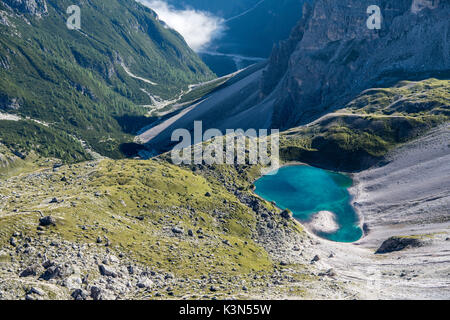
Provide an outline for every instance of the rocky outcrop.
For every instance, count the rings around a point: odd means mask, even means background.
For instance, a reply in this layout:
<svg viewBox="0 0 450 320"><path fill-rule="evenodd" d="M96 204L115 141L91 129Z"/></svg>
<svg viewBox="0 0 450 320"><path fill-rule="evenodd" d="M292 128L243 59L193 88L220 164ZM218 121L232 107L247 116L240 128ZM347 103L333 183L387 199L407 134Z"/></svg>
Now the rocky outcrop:
<svg viewBox="0 0 450 320"><path fill-rule="evenodd" d="M0 94L0 110L10 110L8 109L14 110L18 110L20 107L20 101L16 98L10 98L6 96L4 96ZM0 56L0 67L2 64L2 60Z"/></svg>
<svg viewBox="0 0 450 320"><path fill-rule="evenodd" d="M383 242L379 249L374 253L378 254L382 254L389 253L397 251L400 251L409 248L421 247L425 244L420 240L415 238L393 237L392 237L387 240Z"/></svg>
<svg viewBox="0 0 450 320"><path fill-rule="evenodd" d="M47 13L48 12L47 5L45 0L4 0L5 3L12 8L24 14L28 14L36 16L42 16L42 15Z"/></svg>
<svg viewBox="0 0 450 320"><path fill-rule="evenodd" d="M273 80L280 78L279 72L285 62L279 63L287 58L279 58L284 54L288 53L293 44L288 41L275 50L263 79L261 92L263 96L276 95L272 120L272 127L281 128L289 128L309 121L329 110L343 105L367 88L389 86L400 80L411 79L421 79L432 76L444 76L450 73L449 23L450 3L442 1L410 0L357 0L317 0L307 21L302 20L294 31L290 41L298 40L289 59L287 69L279 83ZM380 30L370 30L366 23L368 18L367 7L375 4L380 7L383 18Z"/></svg>

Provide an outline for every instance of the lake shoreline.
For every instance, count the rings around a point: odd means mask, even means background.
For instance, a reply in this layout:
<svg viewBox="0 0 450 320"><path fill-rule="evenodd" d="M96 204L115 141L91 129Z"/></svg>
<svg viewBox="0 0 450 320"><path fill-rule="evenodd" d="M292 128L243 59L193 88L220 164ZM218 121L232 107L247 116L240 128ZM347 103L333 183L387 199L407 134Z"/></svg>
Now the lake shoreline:
<svg viewBox="0 0 450 320"><path fill-rule="evenodd" d="M336 223L338 226L338 230L346 226L337 223L338 214L330 210L320 210L314 213L312 213L308 220L302 220L293 216L293 220L297 223L310 235L316 238L334 243L343 243L352 244L356 243L365 237L365 233L363 228L364 218L359 210L354 205L354 195L349 191L355 184L353 175L345 172L338 172L313 166L303 162L295 161L290 161L282 164L272 171L281 169L282 168L303 166L321 170L331 173L343 175L351 180L351 186L347 187L337 186L340 188L344 189L348 192L349 198L348 204L353 210L356 219L355 226L358 226L362 234L361 237L354 241L339 241L325 238L319 234L330 235L336 232L329 232L330 230L334 230ZM276 201L272 201L263 198L263 197L256 193L256 188L255 183L269 173L261 174L253 181L253 187L252 194L261 200L269 202L281 211L286 210L280 206ZM314 225L315 220L321 220L322 221L319 225L325 223L323 230L318 230ZM329 219L332 217L319 217L319 214L328 211L333 215L333 219ZM330 223L334 220L334 224ZM288 206L287 209L291 209Z"/></svg>

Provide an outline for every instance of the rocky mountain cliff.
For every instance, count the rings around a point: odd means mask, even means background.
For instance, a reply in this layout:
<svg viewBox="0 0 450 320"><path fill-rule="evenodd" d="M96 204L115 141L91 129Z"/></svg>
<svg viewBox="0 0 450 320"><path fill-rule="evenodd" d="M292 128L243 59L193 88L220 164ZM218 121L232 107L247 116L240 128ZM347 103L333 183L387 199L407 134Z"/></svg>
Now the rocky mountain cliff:
<svg viewBox="0 0 450 320"><path fill-rule="evenodd" d="M446 1L400 0L355 1L317 0L310 14L306 14L295 30L289 41L283 43L273 52L270 64L263 77L261 95L265 97L275 94L277 98L274 104L272 127L287 128L312 120L329 109L338 107L365 89L372 87L387 87L400 80L411 79L423 79L430 76L448 76L450 69L449 24L450 4ZM370 30L365 23L369 16L366 11L370 5L377 5L381 8L382 20L381 30ZM279 66L285 66L285 73L281 75Z"/></svg>

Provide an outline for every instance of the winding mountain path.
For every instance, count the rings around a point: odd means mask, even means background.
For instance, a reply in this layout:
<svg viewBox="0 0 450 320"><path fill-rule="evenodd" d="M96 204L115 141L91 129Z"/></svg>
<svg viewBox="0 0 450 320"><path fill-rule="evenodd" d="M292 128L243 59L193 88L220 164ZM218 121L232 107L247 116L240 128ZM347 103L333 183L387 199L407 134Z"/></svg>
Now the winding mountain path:
<svg viewBox="0 0 450 320"><path fill-rule="evenodd" d="M388 118L408 118L408 116L398 115L392 115L372 114L357 113L345 112L333 112L327 114L312 122L305 125L305 127L310 127L318 124L323 121L331 118L340 116L351 117L367 117Z"/></svg>

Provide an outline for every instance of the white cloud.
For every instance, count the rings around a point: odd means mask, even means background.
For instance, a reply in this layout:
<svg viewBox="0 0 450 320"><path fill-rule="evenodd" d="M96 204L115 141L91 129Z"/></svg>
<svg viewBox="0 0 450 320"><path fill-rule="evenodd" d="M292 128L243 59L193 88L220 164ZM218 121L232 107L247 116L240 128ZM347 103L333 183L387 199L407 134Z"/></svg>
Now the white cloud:
<svg viewBox="0 0 450 320"><path fill-rule="evenodd" d="M168 26L181 34L192 49L196 51L199 51L203 49L215 38L219 37L224 27L224 21L222 18L215 16L208 12L189 9L179 10L161 0L136 0L154 10L158 15L161 20L165 22Z"/></svg>

